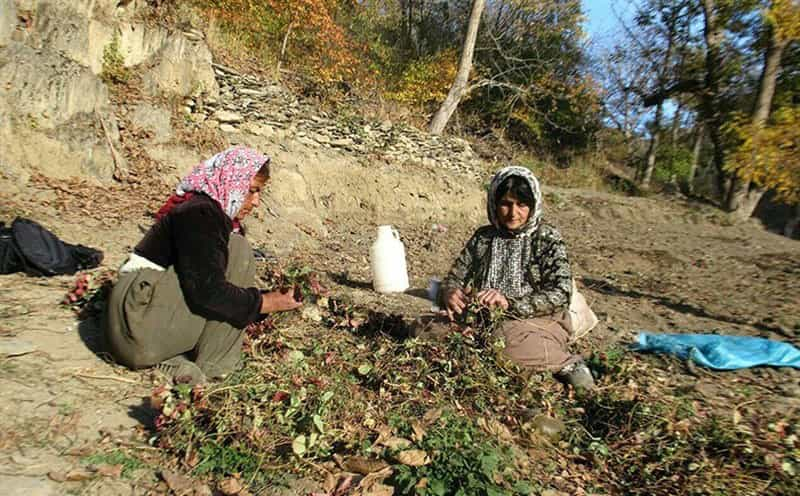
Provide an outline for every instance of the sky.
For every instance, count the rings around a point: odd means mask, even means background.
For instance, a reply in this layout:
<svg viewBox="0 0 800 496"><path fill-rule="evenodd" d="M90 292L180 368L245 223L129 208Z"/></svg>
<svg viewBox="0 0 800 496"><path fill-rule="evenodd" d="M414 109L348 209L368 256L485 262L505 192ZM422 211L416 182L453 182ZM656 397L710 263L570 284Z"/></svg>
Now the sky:
<svg viewBox="0 0 800 496"><path fill-rule="evenodd" d="M626 17L626 12L630 10L631 0L582 0L584 12L586 18L585 29L591 39L589 49L591 54L600 55L604 49L612 47L616 37L621 36L622 29L618 17ZM667 101L664 109L666 118L670 119L675 107L671 101Z"/></svg>
<svg viewBox="0 0 800 496"><path fill-rule="evenodd" d="M615 12L622 13L629 2L622 0L582 0L584 10L587 20L585 26L586 30L593 42L595 50L601 46L612 46L615 32L619 30L619 23Z"/></svg>

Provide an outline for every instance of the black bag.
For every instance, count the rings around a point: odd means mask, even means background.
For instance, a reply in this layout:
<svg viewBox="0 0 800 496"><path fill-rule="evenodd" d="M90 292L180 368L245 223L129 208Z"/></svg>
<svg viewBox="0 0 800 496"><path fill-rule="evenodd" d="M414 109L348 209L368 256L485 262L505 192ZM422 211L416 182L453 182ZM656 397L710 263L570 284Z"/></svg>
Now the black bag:
<svg viewBox="0 0 800 496"><path fill-rule="evenodd" d="M13 240L13 233L11 228L6 226L4 222L0 222L0 274L7 274L17 272L23 270L23 264L21 256Z"/></svg>
<svg viewBox="0 0 800 496"><path fill-rule="evenodd" d="M50 276L64 274L72 274L80 270L96 267L102 262L103 252L81 245L73 245L62 241L55 235L34 221L17 217L14 221L10 229L4 227L0 236L0 273L8 273L24 270L28 275L37 276ZM5 238L8 231L10 231L9 241Z"/></svg>

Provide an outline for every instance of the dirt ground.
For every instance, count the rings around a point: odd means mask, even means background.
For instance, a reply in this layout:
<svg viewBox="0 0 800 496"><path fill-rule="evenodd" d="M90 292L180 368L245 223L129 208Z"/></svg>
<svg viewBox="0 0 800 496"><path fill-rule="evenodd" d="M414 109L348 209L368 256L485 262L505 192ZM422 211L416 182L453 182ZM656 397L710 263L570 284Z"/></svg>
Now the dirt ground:
<svg viewBox="0 0 800 496"><path fill-rule="evenodd" d="M632 198L588 191L545 188L546 219L557 226L566 237L576 279L601 322L595 330L575 346L582 352L630 343L638 331L718 333L761 336L800 344L800 243L771 233L754 223L729 226L723 214L711 207L670 198ZM151 463L127 477L104 477L79 471L93 454L131 448L147 458L147 427L152 418L145 402L157 379L148 371L133 372L113 364L106 354L96 318L80 322L70 310L58 305L75 277L33 278L18 274L0 276L0 350L16 349L0 360L0 484L6 494L46 495L67 494L153 494L165 490L155 454ZM309 265L322 274L334 294L346 295L358 303L378 309L412 315L426 311L431 304L421 297L430 277L441 277L483 215L430 217L409 215L395 223L405 242L412 289L407 294L386 296L371 291L368 257L376 226L375 216L356 210L332 212L324 218L325 235L311 232L301 242L281 230L278 218L269 230L255 229L252 242L286 259ZM150 222L146 210L132 201L124 216L104 221L44 204L57 194L43 186L28 185L19 195L0 197L0 220L10 221L17 214L38 220L66 240L100 248L106 253L105 267L116 267ZM670 370L672 379L693 387L701 400L725 410L735 390L746 386L763 392L758 403L743 407L751 413L796 410L800 405L800 370L763 368L720 374L676 365L675 361L652 357L653 363ZM418 174L423 182L431 171L406 171L398 167L381 172L388 183L396 175ZM471 179L470 191L479 191L481 185ZM107 204L94 205L102 213Z"/></svg>

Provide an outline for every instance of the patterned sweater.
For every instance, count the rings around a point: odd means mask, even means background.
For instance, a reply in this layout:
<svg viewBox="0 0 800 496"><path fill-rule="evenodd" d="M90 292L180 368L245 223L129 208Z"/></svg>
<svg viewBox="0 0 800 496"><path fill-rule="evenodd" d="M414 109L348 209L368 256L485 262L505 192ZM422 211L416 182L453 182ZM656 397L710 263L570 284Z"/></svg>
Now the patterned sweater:
<svg viewBox="0 0 800 496"><path fill-rule="evenodd" d="M521 265L524 273L519 276L525 278L526 294L515 298L506 296L509 303L509 313L516 318L531 318L551 315L567 310L571 298L572 286L571 272L564 241L561 235L554 227L544 223L530 236L530 245L523 251ZM476 231L462 250L442 284L442 294L450 288L472 288L478 291L485 288L481 287L486 278L491 253L492 239L500 234L493 226L483 226Z"/></svg>

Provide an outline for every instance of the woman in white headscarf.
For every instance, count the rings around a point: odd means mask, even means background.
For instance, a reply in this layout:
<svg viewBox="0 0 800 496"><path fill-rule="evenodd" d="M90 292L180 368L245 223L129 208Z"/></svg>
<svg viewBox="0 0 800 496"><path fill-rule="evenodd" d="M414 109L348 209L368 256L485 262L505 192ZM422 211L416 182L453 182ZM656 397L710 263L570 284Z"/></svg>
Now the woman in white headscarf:
<svg viewBox="0 0 800 496"><path fill-rule="evenodd" d="M512 166L496 172L488 191L487 210L490 225L479 228L467 243L443 282L440 295L451 320L467 308L469 298L474 297L484 306L504 308L508 317L497 331L505 341L505 353L520 366L539 371L553 371L556 376L577 388L590 389L595 385L591 374L580 355L572 354L568 349L571 334L565 321L573 290L571 272L564 241L556 229L542 221L542 197L538 181L527 168Z"/></svg>

